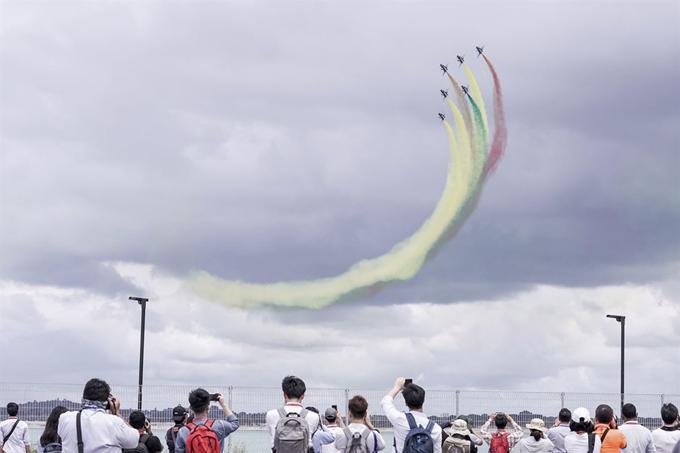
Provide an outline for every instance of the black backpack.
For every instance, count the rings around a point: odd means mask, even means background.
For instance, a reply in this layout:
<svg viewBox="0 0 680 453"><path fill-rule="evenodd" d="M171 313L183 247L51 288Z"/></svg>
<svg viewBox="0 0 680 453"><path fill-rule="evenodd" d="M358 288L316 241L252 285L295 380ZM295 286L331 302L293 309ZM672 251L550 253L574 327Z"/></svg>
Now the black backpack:
<svg viewBox="0 0 680 453"><path fill-rule="evenodd" d="M149 434L145 433L145 434L140 435L139 441L137 446L129 449L122 449L123 453L149 453L148 447L147 447L146 443L150 438Z"/></svg>

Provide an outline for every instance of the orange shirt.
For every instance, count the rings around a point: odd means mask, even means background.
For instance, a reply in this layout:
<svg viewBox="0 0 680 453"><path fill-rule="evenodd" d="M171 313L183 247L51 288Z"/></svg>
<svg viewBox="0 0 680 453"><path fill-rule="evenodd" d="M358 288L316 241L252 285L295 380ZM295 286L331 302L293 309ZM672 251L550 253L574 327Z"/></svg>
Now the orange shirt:
<svg viewBox="0 0 680 453"><path fill-rule="evenodd" d="M601 438L607 428L610 428L601 446L601 453L619 453L619 449L623 449L627 447L627 442L623 433L617 429L611 429L609 425L603 424L596 424L593 432Z"/></svg>

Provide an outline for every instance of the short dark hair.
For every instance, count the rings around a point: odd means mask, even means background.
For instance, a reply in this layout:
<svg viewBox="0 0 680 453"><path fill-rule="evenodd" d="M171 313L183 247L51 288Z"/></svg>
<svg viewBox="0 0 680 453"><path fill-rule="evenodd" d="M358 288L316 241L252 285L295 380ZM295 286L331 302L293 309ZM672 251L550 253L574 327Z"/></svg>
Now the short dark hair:
<svg viewBox="0 0 680 453"><path fill-rule="evenodd" d="M504 429L507 426L508 420L507 416L503 413L498 413L495 418L494 421L496 428L500 429Z"/></svg>
<svg viewBox="0 0 680 453"><path fill-rule="evenodd" d="M402 393L407 406L410 410L414 410L421 409L424 403L425 399L425 390L417 384L411 383L404 386Z"/></svg>
<svg viewBox="0 0 680 453"><path fill-rule="evenodd" d="M96 378L91 378L85 385L83 392L83 398L93 401L98 401L103 402L107 401L111 393L110 386L103 380Z"/></svg>
<svg viewBox="0 0 680 453"><path fill-rule="evenodd" d="M190 392L188 399L191 409L196 413L202 413L205 409L209 407L210 403L210 395L204 388L198 388Z"/></svg>
<svg viewBox="0 0 680 453"><path fill-rule="evenodd" d="M596 420L598 423L609 424L613 420L614 414L613 409L609 405L605 404L601 404L596 408L595 415Z"/></svg>
<svg viewBox="0 0 680 453"><path fill-rule="evenodd" d="M571 415L572 417L571 411L567 408L562 408L559 413L558 415L559 421L563 423L567 423L571 421Z"/></svg>
<svg viewBox="0 0 680 453"><path fill-rule="evenodd" d="M129 420L130 425L134 428L139 430L143 428L146 420L146 415L141 411L137 410L130 413Z"/></svg>
<svg viewBox="0 0 680 453"><path fill-rule="evenodd" d="M17 416L19 407L18 407L17 403L13 402L11 402L6 405L8 415L14 417L12 416Z"/></svg>
<svg viewBox="0 0 680 453"><path fill-rule="evenodd" d="M282 382L282 390L284 394L287 398L294 399L299 399L305 394L306 390L306 386L303 380L295 376L289 375L284 378Z"/></svg>
<svg viewBox="0 0 680 453"><path fill-rule="evenodd" d="M678 409L673 403L667 403L662 405L660 413L662 419L665 424L671 424L677 420L679 415Z"/></svg>
<svg viewBox="0 0 680 453"><path fill-rule="evenodd" d="M637 411L635 405L631 403L627 403L622 406L622 410L621 413L624 418L628 419L632 419L636 418L637 414Z"/></svg>
<svg viewBox="0 0 680 453"><path fill-rule="evenodd" d="M368 402L364 397L360 395L356 395L348 401L348 409L352 416L356 419L361 419L365 417L368 407Z"/></svg>

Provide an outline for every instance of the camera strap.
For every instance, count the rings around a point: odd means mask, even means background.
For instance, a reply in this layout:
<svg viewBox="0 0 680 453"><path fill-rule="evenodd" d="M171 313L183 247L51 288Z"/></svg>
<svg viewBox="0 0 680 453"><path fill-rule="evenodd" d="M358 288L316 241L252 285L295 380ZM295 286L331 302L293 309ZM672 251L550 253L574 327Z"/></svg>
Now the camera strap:
<svg viewBox="0 0 680 453"><path fill-rule="evenodd" d="M76 415L76 423L77 439L78 453L83 453L84 449L82 437L81 418L81 411L78 411Z"/></svg>
<svg viewBox="0 0 680 453"><path fill-rule="evenodd" d="M9 438L10 438L19 422L19 419L17 419L15 423L13 425L10 431L3 439L3 445L6 443Z"/></svg>

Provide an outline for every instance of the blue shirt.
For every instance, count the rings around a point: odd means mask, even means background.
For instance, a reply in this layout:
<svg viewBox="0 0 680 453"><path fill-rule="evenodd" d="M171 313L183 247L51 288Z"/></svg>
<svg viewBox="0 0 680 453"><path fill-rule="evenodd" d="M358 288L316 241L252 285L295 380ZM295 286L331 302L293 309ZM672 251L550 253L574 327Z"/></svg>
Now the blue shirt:
<svg viewBox="0 0 680 453"><path fill-rule="evenodd" d="M314 453L319 453L321 450L321 446L324 445L329 444L334 442L335 438L334 434L325 426L321 424L318 430L313 434L312 438L312 442Z"/></svg>
<svg viewBox="0 0 680 453"><path fill-rule="evenodd" d="M224 451L224 441L229 434L235 431L239 428L239 423L237 417L233 414L228 416L226 420L218 419L214 420L212 427L212 429L216 434L219 441L221 450ZM186 442L190 429L186 426L182 426L176 436L175 449L175 453L186 453ZM208 418L196 418L192 422L197 425L204 425Z"/></svg>

